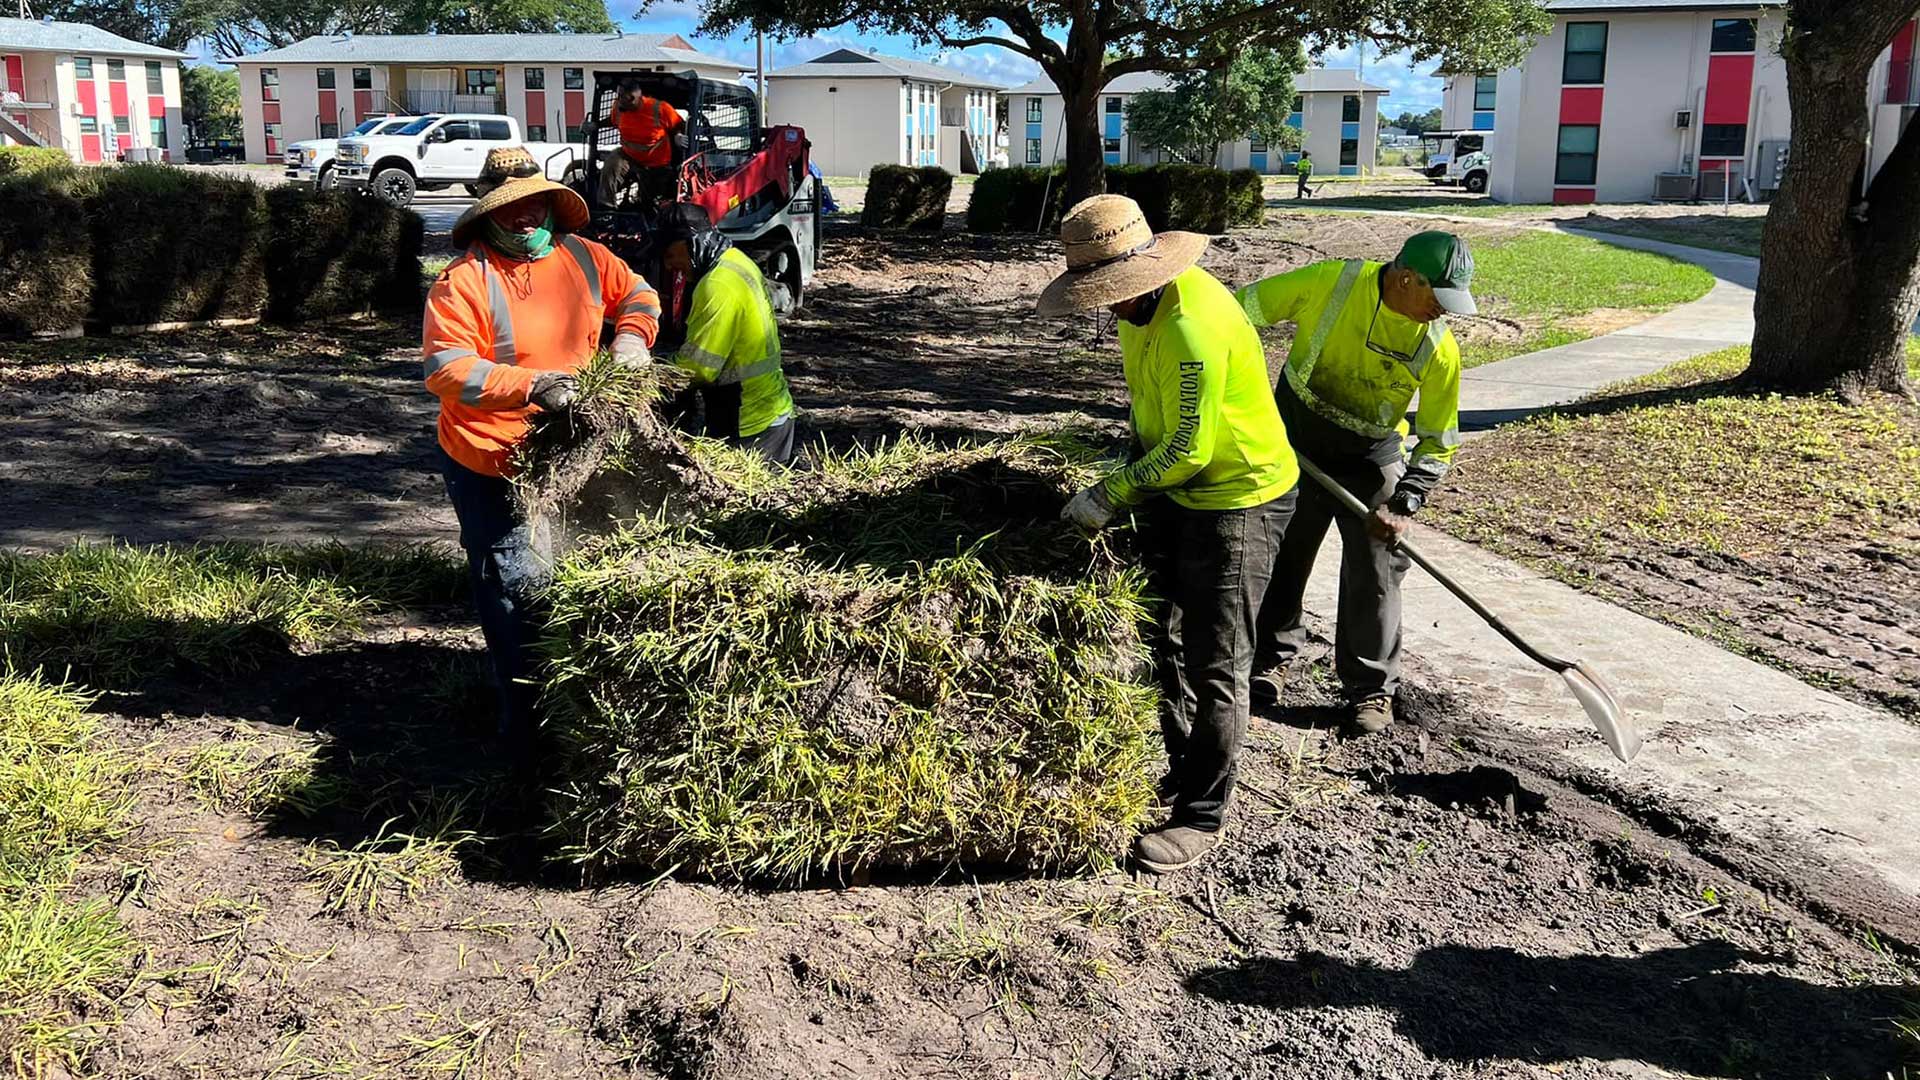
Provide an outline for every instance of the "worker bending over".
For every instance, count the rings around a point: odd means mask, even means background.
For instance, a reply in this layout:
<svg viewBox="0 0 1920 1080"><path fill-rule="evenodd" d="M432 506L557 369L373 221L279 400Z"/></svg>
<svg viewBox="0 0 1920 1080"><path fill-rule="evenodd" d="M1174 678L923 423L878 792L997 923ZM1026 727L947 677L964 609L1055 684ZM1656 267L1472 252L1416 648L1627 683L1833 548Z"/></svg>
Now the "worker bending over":
<svg viewBox="0 0 1920 1080"><path fill-rule="evenodd" d="M602 206L614 207L627 203L647 210L674 194L672 135L685 124L683 115L670 104L646 94L637 83L629 82L622 86L616 98L615 119L621 144L603 157L599 199ZM622 199L630 182L637 181L637 193L629 199Z"/></svg>
<svg viewBox="0 0 1920 1080"><path fill-rule="evenodd" d="M663 228L665 270L687 282L691 292L684 342L674 355L674 363L691 374L704 402L705 434L758 452L774 464L789 465L795 451L797 426L788 385L781 367L781 346L768 287L758 266L711 223L705 210L695 204L675 204Z"/></svg>
<svg viewBox="0 0 1920 1080"><path fill-rule="evenodd" d="M501 733L513 748L524 750L533 739L532 690L526 685L527 597L550 569L547 537L537 537L509 502L509 459L537 411L566 409L578 388L574 373L598 348L604 321L615 322L614 356L627 363L644 364L658 328L659 300L653 288L603 245L570 234L587 223L590 212L579 194L547 179L525 148L494 149L486 159L478 198L451 230L454 243L467 249L440 274L427 299L423 339L425 383L441 402L438 424L441 465L471 571L474 596L501 700Z"/></svg>
<svg viewBox="0 0 1920 1080"><path fill-rule="evenodd" d="M1334 666L1357 730L1376 733L1389 725L1398 684L1401 631L1400 585L1409 564L1397 541L1447 470L1459 443L1458 406L1461 360L1444 313L1472 314L1478 309L1468 291L1473 265L1465 240L1437 230L1412 236L1392 263L1328 260L1246 286L1236 295L1257 327L1288 320L1297 324L1285 368L1274 395L1298 456L1324 470L1373 511L1364 521L1351 516L1315 482L1305 483L1260 616L1257 695L1276 701L1305 642L1301 608L1308 578L1330 522L1337 522L1342 538ZM1409 460L1404 450L1406 412L1417 391L1420 400L1412 429L1418 440Z"/></svg>
<svg viewBox="0 0 1920 1080"><path fill-rule="evenodd" d="M1117 316L1132 425L1141 456L1075 495L1061 516L1087 529L1099 529L1125 509L1146 511L1150 570L1167 607L1156 659L1164 691L1162 724L1170 768L1161 791L1172 807L1170 821L1136 841L1135 858L1148 870L1167 873L1192 863L1218 844L1249 715L1255 623L1295 497L1298 469L1273 399L1261 343L1231 292L1195 264L1208 238L1184 231L1153 234L1136 202L1120 196L1101 194L1074 206L1060 227L1068 268L1042 293L1038 313L1050 316L1105 306Z"/></svg>

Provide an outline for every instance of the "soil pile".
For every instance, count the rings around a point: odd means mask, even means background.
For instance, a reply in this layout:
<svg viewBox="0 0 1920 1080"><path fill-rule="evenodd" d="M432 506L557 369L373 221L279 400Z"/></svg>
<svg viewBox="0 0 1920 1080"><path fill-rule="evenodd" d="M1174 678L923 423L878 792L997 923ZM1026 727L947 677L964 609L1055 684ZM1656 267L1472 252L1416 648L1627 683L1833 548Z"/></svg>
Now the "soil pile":
<svg viewBox="0 0 1920 1080"><path fill-rule="evenodd" d="M1020 440L947 450L911 440L823 457L810 472L771 470L753 456L658 432L684 460L649 469L632 454L655 444L644 419L578 488L611 505L660 505L662 475L689 481L665 500L697 508L688 519L624 518L620 530L588 537L558 562L545 641L547 718L558 747L557 830L572 857L586 865L633 864L730 880L798 881L878 867L966 862L1076 868L1117 853L1150 808L1155 698L1146 678L1144 581L1128 560L1056 520L1075 483L1092 474L1090 452L1069 441Z"/></svg>

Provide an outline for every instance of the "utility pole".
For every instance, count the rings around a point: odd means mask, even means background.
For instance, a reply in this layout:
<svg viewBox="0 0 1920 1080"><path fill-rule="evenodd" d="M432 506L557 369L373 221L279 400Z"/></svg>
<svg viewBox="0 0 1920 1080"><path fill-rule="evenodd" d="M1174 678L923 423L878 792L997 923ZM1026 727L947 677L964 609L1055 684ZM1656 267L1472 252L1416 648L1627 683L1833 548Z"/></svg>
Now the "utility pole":
<svg viewBox="0 0 1920 1080"><path fill-rule="evenodd" d="M767 91L765 61L765 34L756 28L756 88L759 106L760 121L763 126L767 123Z"/></svg>

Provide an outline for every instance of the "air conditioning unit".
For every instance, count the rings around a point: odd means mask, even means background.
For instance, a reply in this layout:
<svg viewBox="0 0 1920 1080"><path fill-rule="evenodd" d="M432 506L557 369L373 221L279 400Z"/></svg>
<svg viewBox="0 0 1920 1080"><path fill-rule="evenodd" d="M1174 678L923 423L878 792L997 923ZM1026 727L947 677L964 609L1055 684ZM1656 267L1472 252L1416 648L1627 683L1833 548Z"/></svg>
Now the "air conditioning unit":
<svg viewBox="0 0 1920 1080"><path fill-rule="evenodd" d="M1674 125L1677 129L1687 129L1692 126L1693 116L1692 110L1679 110L1675 112Z"/></svg>
<svg viewBox="0 0 1920 1080"><path fill-rule="evenodd" d="M1682 202L1693 199L1695 191L1695 177L1690 173L1658 173L1656 177L1656 183L1653 197L1655 201Z"/></svg>
<svg viewBox="0 0 1920 1080"><path fill-rule="evenodd" d="M1699 196L1703 201L1716 202L1740 197L1743 180L1743 169L1737 164L1730 169L1715 166L1704 169L1700 172Z"/></svg>

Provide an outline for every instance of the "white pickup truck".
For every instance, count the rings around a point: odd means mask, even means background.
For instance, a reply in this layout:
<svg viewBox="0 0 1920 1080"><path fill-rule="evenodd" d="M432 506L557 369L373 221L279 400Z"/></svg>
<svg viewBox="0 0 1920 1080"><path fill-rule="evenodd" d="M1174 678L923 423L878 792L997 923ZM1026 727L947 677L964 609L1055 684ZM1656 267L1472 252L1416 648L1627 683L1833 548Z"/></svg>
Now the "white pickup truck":
<svg viewBox="0 0 1920 1080"><path fill-rule="evenodd" d="M340 139L320 138L292 143L285 151L286 178L289 182L313 185L322 190L334 188L336 179L332 166ZM346 137L396 133L419 118L414 116L381 116L367 119L354 128Z"/></svg>
<svg viewBox="0 0 1920 1080"><path fill-rule="evenodd" d="M418 191L471 185L479 179L488 151L501 146L524 146L544 167L548 178L564 182L575 168L584 169L587 148L584 143L527 143L515 118L490 114L451 114L418 118L395 133L365 135L341 140L333 167L340 186L365 188L393 206L408 206Z"/></svg>

